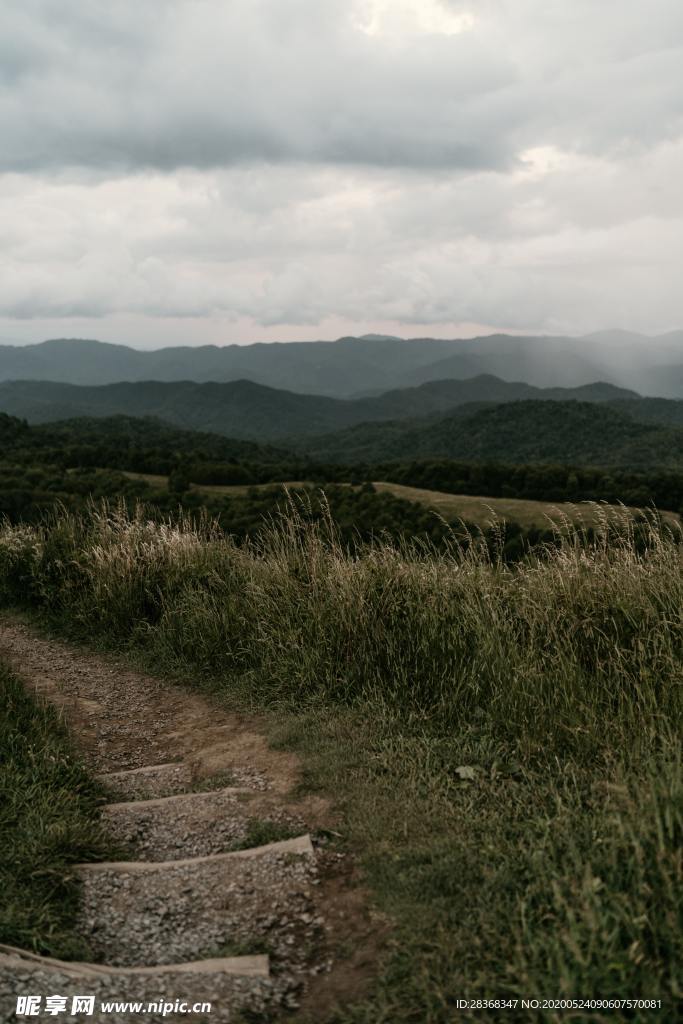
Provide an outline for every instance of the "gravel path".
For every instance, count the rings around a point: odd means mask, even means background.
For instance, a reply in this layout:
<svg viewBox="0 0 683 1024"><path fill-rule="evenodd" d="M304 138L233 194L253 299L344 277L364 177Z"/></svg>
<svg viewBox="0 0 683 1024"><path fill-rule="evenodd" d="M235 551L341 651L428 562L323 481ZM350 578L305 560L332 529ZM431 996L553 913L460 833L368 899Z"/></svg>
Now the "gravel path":
<svg viewBox="0 0 683 1024"><path fill-rule="evenodd" d="M111 1024L128 1024L132 1021L160 1022L181 1019L208 1024L212 1021L231 1022L236 1008L246 1008L266 1019L275 1005L293 1009L297 1004L288 979L274 979L269 973L266 958L254 957L252 961L261 962L260 968L247 973L246 965L241 966L238 973L233 972L228 961L207 961L199 972L196 965L186 965L181 969L166 966L161 971L135 974L127 970L109 973L106 968L93 969L91 965L72 965L41 958L30 958L22 951L0 946L0 1003L6 1012L2 1020L17 1021L13 1012L18 994L59 995L66 1000L67 1012L58 1016L47 1014L17 1019L32 1020L107 1021ZM209 1013L176 1014L162 1012L160 1002L180 1000L193 1007L199 1004L210 1004ZM68 1016L74 997L94 997L94 1013ZM102 1003L132 1002L144 1004L145 1012L117 1011L102 1012Z"/></svg>
<svg viewBox="0 0 683 1024"><path fill-rule="evenodd" d="M191 765L185 762L173 762L168 764L146 766L139 768L99 774L99 778L104 782L112 798L142 801L146 800L196 792L198 786L204 791L225 788L235 788L265 790L270 787L266 778L258 769L233 766L229 770L219 771L215 775L205 777L196 783Z"/></svg>
<svg viewBox="0 0 683 1024"><path fill-rule="evenodd" d="M208 859L138 865L138 870L117 864L83 868L84 888L79 931L89 939L96 958L118 967L173 963L220 955L234 955L234 950L248 948L250 952L268 952L281 969L304 968L324 918L316 915L313 883L317 881L314 851L310 844L290 842L263 848L262 853L217 855Z"/></svg>
<svg viewBox="0 0 683 1024"><path fill-rule="evenodd" d="M250 835L258 840L258 831L270 839L289 837L306 831L305 822L285 809L279 801L243 788L226 788L213 791L181 794L164 798L110 804L103 809L108 830L131 858L161 861L220 853L250 845Z"/></svg>
<svg viewBox="0 0 683 1024"><path fill-rule="evenodd" d="M336 973L342 981L335 984L336 947L372 932L346 856L329 849L324 838L333 823L326 803L316 796L298 800L291 794L299 778L299 765L292 755L271 749L253 721L228 713L209 698L131 669L129 665L41 637L24 624L7 617L0 619L0 657L11 664L34 692L61 707L88 766L100 776L110 796L102 817L125 861L76 868L83 885L77 928L92 950L91 964L71 965L0 946L0 1020L12 1021L18 994L95 995L95 1012L83 1018L118 1022L140 1020L140 1011L102 1012L100 1001L109 999L213 1004L206 1021L229 1022L240 1007L269 1020L303 1002L314 1020L334 1003L341 987L353 994L355 962L360 981L368 972L368 953L360 940L353 955ZM188 1019L186 1014L145 1009L146 1021ZM32 1019L59 1020L60 1016L40 1013Z"/></svg>

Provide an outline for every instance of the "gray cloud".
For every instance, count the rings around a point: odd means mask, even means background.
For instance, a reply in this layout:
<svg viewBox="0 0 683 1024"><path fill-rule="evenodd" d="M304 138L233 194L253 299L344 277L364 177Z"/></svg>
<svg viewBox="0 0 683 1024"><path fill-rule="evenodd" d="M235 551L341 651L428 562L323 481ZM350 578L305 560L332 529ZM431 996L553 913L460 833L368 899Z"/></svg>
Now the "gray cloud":
<svg viewBox="0 0 683 1024"><path fill-rule="evenodd" d="M376 0L310 2L273 0L164 0L158 3L65 0L57 7L48 0L8 0L0 13L1 65L4 82L0 110L3 167L20 170L78 164L97 167L207 168L254 160L501 169L536 140L599 153L614 146L647 145L681 129L683 78L680 73L683 20L679 0L608 0L600 5L584 0L503 0L470 5L479 21L457 35L391 32L391 16L386 33L363 34L353 24ZM449 5L462 12L469 4Z"/></svg>
<svg viewBox="0 0 683 1024"><path fill-rule="evenodd" d="M615 324L656 331L682 322L678 283L683 265L683 7L678 0L335 0L146 0L141 1L7 0L0 10L0 218L0 313L8 322L82 320L91 334L117 316L157 319L185 321L198 341L232 329L275 329L292 338L320 323L431 325L485 324L497 327L577 331Z"/></svg>

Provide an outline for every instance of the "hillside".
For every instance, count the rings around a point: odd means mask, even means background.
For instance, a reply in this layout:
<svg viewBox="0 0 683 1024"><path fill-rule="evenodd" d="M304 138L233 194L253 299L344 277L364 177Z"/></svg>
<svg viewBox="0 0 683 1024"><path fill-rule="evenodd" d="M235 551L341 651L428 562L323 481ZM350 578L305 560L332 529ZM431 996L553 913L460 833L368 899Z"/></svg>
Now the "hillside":
<svg viewBox="0 0 683 1024"><path fill-rule="evenodd" d="M640 399L640 395L633 391L619 388L609 383L597 382L571 388L552 387L541 388L519 381L504 380L491 374L481 374L467 379L444 379L432 380L415 387L391 390L375 397L358 400L350 403L358 413L360 423L365 420L416 417L445 412L468 403L503 403L528 399L563 401L606 402L627 402Z"/></svg>
<svg viewBox="0 0 683 1024"><path fill-rule="evenodd" d="M443 413L467 403L477 402L496 403L535 398L540 399L596 401L638 399L636 394L602 382L573 389L538 389L524 383L510 383L489 375L484 375L468 380L444 380L427 383L419 387L390 391L379 396L352 400L342 400L320 395L307 395L266 387L247 380L223 383L167 382L152 381L119 383L93 387L45 381L8 381L0 383L0 409L35 424L73 418L124 415L139 417L152 416L184 429L208 431L235 438L279 442L294 437L316 436L366 422L410 418Z"/></svg>
<svg viewBox="0 0 683 1024"><path fill-rule="evenodd" d="M347 444L340 460L324 461L306 454L200 432L185 431L153 419L138 419L123 416L95 419L86 418L33 426L0 412L0 514L33 516L57 500L72 504L88 496L144 498L150 488L166 494L162 504L175 508L180 494L203 495L211 500L249 494L256 487L284 481L291 490L306 486L330 488L339 483L366 484L378 479L400 487L494 499L557 502L599 501L679 511L683 508L683 473L675 462L665 469L647 459L648 434L642 442L645 454L640 472L628 465L622 468L532 461L523 464L506 459L438 458L413 459L403 451L406 426L424 431L429 424L438 428L439 417L381 425L395 430L398 440L395 459L361 465L352 459L355 450ZM490 405L472 404L461 407L448 418L469 422L478 410L491 410ZM250 498L240 524L252 523L258 512ZM386 509L379 510L385 526Z"/></svg>
<svg viewBox="0 0 683 1024"><path fill-rule="evenodd" d="M660 398L640 398L636 401L626 398L608 399L606 404L618 411L626 414L633 419L643 423L658 424L665 426L683 426L683 401Z"/></svg>
<svg viewBox="0 0 683 1024"><path fill-rule="evenodd" d="M348 337L333 341L163 348L151 352L85 339L53 339L31 346L0 345L0 380L47 380L84 385L100 385L125 381L169 381L222 382L247 379L266 386L339 398L365 395L450 378L468 378L487 373L513 382L520 379L539 387L573 387L602 380L646 394L683 399L683 331L653 338L614 330L582 338L494 335L486 337L448 340L429 338L405 339L380 336Z"/></svg>
<svg viewBox="0 0 683 1024"><path fill-rule="evenodd" d="M388 493L397 497L415 502L435 512L448 522L460 520L485 528L495 519L511 522L528 529L533 526L548 528L549 522L559 522L563 519L586 526L594 526L598 524L601 505L588 503L554 502L514 498L505 498L450 493L423 489L385 481L375 481L373 485L377 493ZM663 515L664 520L674 524L678 522L678 515L670 512ZM610 512L616 511L614 507L607 506ZM638 510L631 508L632 515Z"/></svg>
<svg viewBox="0 0 683 1024"><path fill-rule="evenodd" d="M208 433L181 430L155 419L120 416L66 420L45 425L30 426L21 420L0 412L0 447L3 459L17 461L55 462L68 465L98 465L110 467L130 468L144 460L155 460L163 464L173 463L180 457L186 460L205 460L228 463L239 462L268 465L292 458L290 453L278 448Z"/></svg>
<svg viewBox="0 0 683 1024"><path fill-rule="evenodd" d="M461 406L454 415L421 421L363 424L348 430L302 442L300 447L323 460L346 462L376 462L385 460L442 457L474 461L491 460L512 463L566 463L603 466L683 468L683 429L639 422L625 412L600 404L574 401L564 402L531 400L486 407Z"/></svg>

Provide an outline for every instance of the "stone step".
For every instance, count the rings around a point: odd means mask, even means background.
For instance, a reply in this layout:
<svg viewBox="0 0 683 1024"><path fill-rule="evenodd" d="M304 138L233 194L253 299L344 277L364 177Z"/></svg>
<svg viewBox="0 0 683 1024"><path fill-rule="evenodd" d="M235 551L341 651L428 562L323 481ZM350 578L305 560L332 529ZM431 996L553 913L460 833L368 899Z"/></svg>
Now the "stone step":
<svg viewBox="0 0 683 1024"><path fill-rule="evenodd" d="M41 1009L38 1020L57 1019L52 1015L44 1016L46 995L57 995L66 1000L65 1015L70 1013L74 996L94 998L94 1006L87 1019L121 1023L139 1019L142 1012L146 1021L156 1022L187 1018L187 1013L176 1014L168 1005L178 1001L193 1007L201 1003L211 1005L205 1016L195 1015L196 1020L206 1019L226 1024L234 1019L234 1012L242 1009L261 1014L274 1003L286 1003L289 982L270 978L268 957L263 955L228 957L150 966L116 967L90 963L68 962L41 956L10 946L0 945L0 1020L13 1020L18 997L41 993ZM145 1011L102 1010L102 1002L141 1002Z"/></svg>
<svg viewBox="0 0 683 1024"><path fill-rule="evenodd" d="M103 819L111 837L136 859L166 861L225 852L255 840L274 839L302 832L304 825L301 819L290 814L268 795L240 788L230 787L206 792L189 793L154 799L123 802L106 805L102 810Z"/></svg>
<svg viewBox="0 0 683 1024"><path fill-rule="evenodd" d="M74 961L65 961L32 953L15 947L0 944L0 967L13 966L17 969L32 968L53 969L69 976L78 977L152 977L171 974L211 974L222 973L244 977L266 978L270 976L268 955L246 955L234 957L226 957L151 966L125 967L116 967L107 965Z"/></svg>
<svg viewBox="0 0 683 1024"><path fill-rule="evenodd" d="M76 868L83 882L78 932L89 942L96 959L114 966L128 967L268 951L287 970L303 969L321 933L322 919L317 916L313 893L318 882L316 860L309 835L302 836L256 848L166 862L131 861L80 865Z"/></svg>
<svg viewBox="0 0 683 1024"><path fill-rule="evenodd" d="M244 859L251 859L274 855L314 856L314 848L309 834L303 834L290 839L254 847L221 853L183 859L159 862L143 861L114 861L92 862L73 865L76 870L84 875L117 872L124 874L129 873L143 873L158 874L165 870L170 872L180 867L200 866L212 862L235 862Z"/></svg>
<svg viewBox="0 0 683 1024"><path fill-rule="evenodd" d="M230 787L261 791L268 789L268 783L262 773L255 769L240 767L233 767L217 776L201 778L196 775L191 765L185 762L171 762L162 764L152 765L102 774L97 777L114 799L125 800L144 800L188 793L198 789L202 791Z"/></svg>

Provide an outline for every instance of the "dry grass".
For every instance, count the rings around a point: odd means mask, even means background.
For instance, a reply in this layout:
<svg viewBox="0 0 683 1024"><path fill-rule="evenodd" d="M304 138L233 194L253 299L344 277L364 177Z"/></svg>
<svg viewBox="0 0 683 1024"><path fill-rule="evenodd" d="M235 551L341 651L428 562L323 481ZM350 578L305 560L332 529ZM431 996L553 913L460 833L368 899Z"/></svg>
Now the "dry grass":
<svg viewBox="0 0 683 1024"><path fill-rule="evenodd" d="M373 485L378 492L387 492L399 498L420 504L436 512L447 521L461 520L485 528L495 521L515 522L524 529L534 526L545 530L551 523L566 519L577 526L594 527L600 524L596 504L591 502L572 503L568 502L555 503L528 499L502 498L456 494L412 487L385 481L374 481ZM263 490L279 487L290 491L314 486L311 481L298 480L285 482L244 485L212 485L192 484L190 488L193 492L230 496L244 495L251 489ZM122 474L132 479L142 480L159 489L167 489L168 476L131 472ZM661 512L662 519L673 524L678 522L675 512ZM613 513L617 511L617 507L606 505L607 509ZM638 510L627 506L627 511L634 515ZM338 486L353 486L342 483Z"/></svg>
<svg viewBox="0 0 683 1024"><path fill-rule="evenodd" d="M577 503L553 503L544 501L454 494L418 488L387 482L374 482L375 490L389 492L397 497L419 503L437 512L449 522L457 518L484 528L496 519L517 523L524 528L532 527L547 528L549 523L564 518L578 525L589 527L598 525L599 521L595 503L587 502ZM664 520L675 523L678 517L672 512L662 512ZM616 506L606 506L612 512L616 511ZM628 508L629 512L634 513L639 510Z"/></svg>

